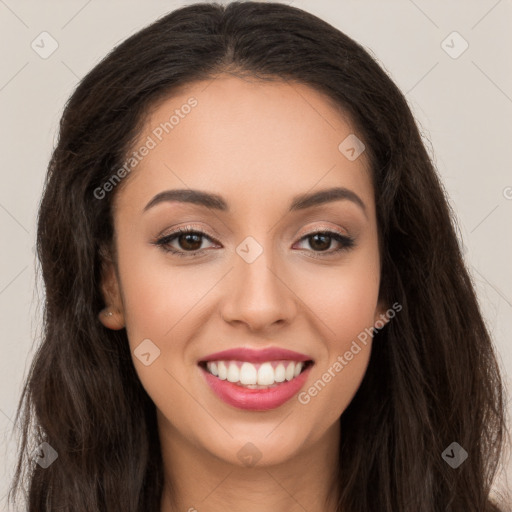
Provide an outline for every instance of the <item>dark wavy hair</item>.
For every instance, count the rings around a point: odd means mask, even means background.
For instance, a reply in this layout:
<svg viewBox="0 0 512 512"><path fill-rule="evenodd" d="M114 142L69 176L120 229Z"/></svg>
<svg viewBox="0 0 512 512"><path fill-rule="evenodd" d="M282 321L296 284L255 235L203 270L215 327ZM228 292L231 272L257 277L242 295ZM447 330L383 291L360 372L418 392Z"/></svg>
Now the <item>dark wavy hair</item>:
<svg viewBox="0 0 512 512"><path fill-rule="evenodd" d="M505 419L505 392L494 348L461 254L455 220L442 186L403 94L363 47L332 26L303 10L279 3L234 2L227 5L199 3L173 11L122 42L84 77L66 104L60 123L59 139L51 157L38 217L37 252L46 292L41 343L34 358L18 406L15 423L20 427L19 456L8 499L16 503L22 487L28 511L111 512L159 512L163 486L163 472L155 406L139 381L131 357L126 331L107 330L97 318L105 303L99 287L105 250L113 245L112 201L116 190L100 201L94 194L125 161L152 108L182 86L201 80L210 80L222 73L307 85L327 95L346 114L367 148L375 193L382 265L380 296L388 305L398 301L404 309L375 336L370 362L360 388L341 417L341 441L339 457L340 512L465 512L500 511L489 495L508 434ZM470 454L466 461L455 470L443 460L442 453L455 440ZM46 441L59 455L47 469L34 462L34 450Z"/></svg>

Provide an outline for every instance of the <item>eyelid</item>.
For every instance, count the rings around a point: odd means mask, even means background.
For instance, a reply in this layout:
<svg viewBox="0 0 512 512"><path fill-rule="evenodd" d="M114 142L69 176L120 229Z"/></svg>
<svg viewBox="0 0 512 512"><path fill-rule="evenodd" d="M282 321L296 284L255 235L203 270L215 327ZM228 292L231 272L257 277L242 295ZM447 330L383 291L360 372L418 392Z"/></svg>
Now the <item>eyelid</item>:
<svg viewBox="0 0 512 512"><path fill-rule="evenodd" d="M319 232L335 232L340 235L346 237L352 237L346 229L342 230L339 228L331 226L333 225L326 226L328 225L321 225L320 227L310 228L312 229L307 229L303 235L299 236L299 240L307 236L312 235Z"/></svg>
<svg viewBox="0 0 512 512"><path fill-rule="evenodd" d="M213 241L218 242L216 239L218 235L215 235L202 226L198 226L190 224L185 225L174 228L168 233L166 229L155 237L155 241L175 235L178 235L183 232L197 232L205 237L207 237Z"/></svg>
<svg viewBox="0 0 512 512"><path fill-rule="evenodd" d="M204 254L205 249L199 249L195 251L185 251L169 247L172 240L173 243L181 234L192 233L197 233L202 238L208 239L215 244L219 243L214 236L210 235L209 231L202 227L198 227L191 224L179 227L174 229L169 233L165 233L165 231L157 236L151 243L167 253L169 253L179 257L188 258L192 259L193 258Z"/></svg>
<svg viewBox="0 0 512 512"><path fill-rule="evenodd" d="M300 250L307 252L309 256L317 259L319 258L324 259L336 256L353 248L356 246L356 238L347 232L344 233L338 229L330 227L319 227L312 230L308 230L306 233L299 237L296 243L300 243L305 240L319 233L322 234L326 234L337 243L341 245L339 248L333 250L331 249L326 251Z"/></svg>

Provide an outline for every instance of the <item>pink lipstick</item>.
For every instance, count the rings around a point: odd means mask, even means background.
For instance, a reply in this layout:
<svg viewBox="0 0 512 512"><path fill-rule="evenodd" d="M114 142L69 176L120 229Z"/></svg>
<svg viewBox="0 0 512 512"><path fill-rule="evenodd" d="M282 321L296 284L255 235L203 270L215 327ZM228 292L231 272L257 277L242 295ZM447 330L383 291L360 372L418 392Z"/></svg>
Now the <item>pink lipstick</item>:
<svg viewBox="0 0 512 512"><path fill-rule="evenodd" d="M204 357L199 362L199 366L206 381L211 390L222 400L229 405L242 409L257 411L263 411L277 408L292 398L301 388L307 380L313 362L312 358L304 354L280 348L253 349L243 348L237 348L214 353Z"/></svg>

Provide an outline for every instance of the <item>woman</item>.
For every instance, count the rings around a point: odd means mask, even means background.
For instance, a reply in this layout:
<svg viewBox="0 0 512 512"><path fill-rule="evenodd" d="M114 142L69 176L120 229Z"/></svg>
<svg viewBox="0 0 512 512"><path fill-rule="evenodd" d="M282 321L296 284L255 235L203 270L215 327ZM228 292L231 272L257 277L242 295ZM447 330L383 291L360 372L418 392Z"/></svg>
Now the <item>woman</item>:
<svg viewBox="0 0 512 512"><path fill-rule="evenodd" d="M24 435L12 494L26 471L29 510L111 511L240 510L378 512L498 511L488 496L505 437L503 389L498 364L461 253L444 193L403 95L363 48L333 27L300 9L280 4L235 2L228 5L196 4L172 12L119 45L83 79L65 107L39 213L37 248L46 289L45 337L33 364L18 412Z"/></svg>

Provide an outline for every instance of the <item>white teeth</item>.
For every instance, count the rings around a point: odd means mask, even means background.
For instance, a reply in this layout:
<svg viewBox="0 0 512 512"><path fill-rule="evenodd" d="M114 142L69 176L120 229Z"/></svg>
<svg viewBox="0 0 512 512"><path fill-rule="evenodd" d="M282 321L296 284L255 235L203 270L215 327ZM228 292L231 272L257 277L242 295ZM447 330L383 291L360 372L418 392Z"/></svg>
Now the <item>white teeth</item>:
<svg viewBox="0 0 512 512"><path fill-rule="evenodd" d="M208 362L207 365L208 369L212 375L217 376L218 376L218 372L217 365L215 362Z"/></svg>
<svg viewBox="0 0 512 512"><path fill-rule="evenodd" d="M266 362L261 365L258 371L258 377L257 384L266 386L274 384L274 370L269 362Z"/></svg>
<svg viewBox="0 0 512 512"><path fill-rule="evenodd" d="M286 368L285 372L285 376L286 380L290 381L294 376L295 368L295 366L293 362L290 362Z"/></svg>
<svg viewBox="0 0 512 512"><path fill-rule="evenodd" d="M230 382L235 383L239 381L240 372L238 367L236 364L230 363L228 367L227 376L227 380Z"/></svg>
<svg viewBox="0 0 512 512"><path fill-rule="evenodd" d="M257 383L258 374L256 369L254 365L245 361L240 368L240 383L244 385L253 385Z"/></svg>
<svg viewBox="0 0 512 512"><path fill-rule="evenodd" d="M207 361L206 366L208 372L222 380L253 388L265 387L291 380L302 372L305 362L285 361L279 362L275 361L271 362L266 362L256 365L248 362L234 361Z"/></svg>
<svg viewBox="0 0 512 512"><path fill-rule="evenodd" d="M219 361L218 364L218 378L222 380L226 380L227 376L227 369L226 365L223 361Z"/></svg>
<svg viewBox="0 0 512 512"><path fill-rule="evenodd" d="M284 365L280 363L278 365L274 371L274 380L279 383L284 381L285 379L285 369Z"/></svg>

